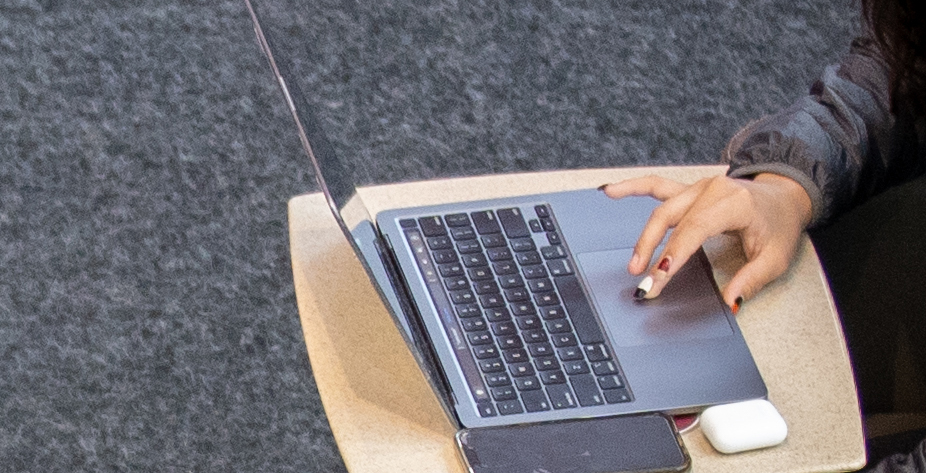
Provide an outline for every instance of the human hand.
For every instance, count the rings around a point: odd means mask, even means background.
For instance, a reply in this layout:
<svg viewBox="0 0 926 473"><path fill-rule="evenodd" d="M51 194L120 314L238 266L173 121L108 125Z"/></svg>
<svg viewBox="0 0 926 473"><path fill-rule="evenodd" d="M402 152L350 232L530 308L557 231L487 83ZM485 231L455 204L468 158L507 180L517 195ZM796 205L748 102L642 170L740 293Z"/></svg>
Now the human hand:
<svg viewBox="0 0 926 473"><path fill-rule="evenodd" d="M736 313L742 300L753 296L763 287L785 272L794 256L801 234L811 219L811 202L806 192L797 182L782 176L771 174L759 174L752 180L736 179L723 176L704 179L690 186L657 176L649 176L606 185L601 188L609 197L617 199L634 195L648 195L663 201L653 212L636 244L628 269L631 274L640 275L645 271L656 249L670 228L674 229L657 261L641 284L635 297L655 298L674 275L709 237L732 231L740 236L747 262L733 277L722 291L723 299Z"/></svg>

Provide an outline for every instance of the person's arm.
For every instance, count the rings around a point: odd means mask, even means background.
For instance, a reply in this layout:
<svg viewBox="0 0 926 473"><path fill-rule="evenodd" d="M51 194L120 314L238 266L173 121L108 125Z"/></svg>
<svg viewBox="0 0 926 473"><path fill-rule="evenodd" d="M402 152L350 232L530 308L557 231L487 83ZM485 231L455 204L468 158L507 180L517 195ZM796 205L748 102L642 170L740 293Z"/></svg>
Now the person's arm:
<svg viewBox="0 0 926 473"><path fill-rule="evenodd" d="M762 173L772 173L788 177L801 185L811 199L813 211L810 227L820 225L887 187L924 173L912 120L899 119L891 113L888 89L888 70L872 40L857 39L840 63L826 68L822 78L813 84L809 94L790 107L750 125L735 138L724 157L730 164L729 177L747 177Z"/></svg>
<svg viewBox="0 0 926 473"><path fill-rule="evenodd" d="M839 65L828 67L823 77L812 86L810 94L785 110L754 123L732 140L726 157L730 165L728 176L705 180L688 186L652 176L604 186L603 190L614 199L629 195L650 195L665 201L653 214L637 243L627 271L640 275L649 268L637 296L655 298L679 268L710 237L727 231L739 234L748 261L722 290L725 302L736 309L741 298L749 298L788 269L802 233L807 227L821 224L861 200L894 183L922 172L912 122L897 119L890 113L887 70L871 40L855 40L849 53ZM670 228L674 229L663 250L650 267L656 249Z"/></svg>

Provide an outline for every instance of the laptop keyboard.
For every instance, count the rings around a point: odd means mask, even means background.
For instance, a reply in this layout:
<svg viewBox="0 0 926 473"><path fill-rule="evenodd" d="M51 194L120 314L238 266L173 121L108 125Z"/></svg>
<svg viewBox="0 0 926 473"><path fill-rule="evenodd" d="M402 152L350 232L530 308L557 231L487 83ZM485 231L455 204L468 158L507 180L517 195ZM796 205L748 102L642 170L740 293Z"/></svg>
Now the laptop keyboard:
<svg viewBox="0 0 926 473"><path fill-rule="evenodd" d="M486 417L628 402L632 399L624 378L575 273L573 260L563 242L549 206L542 204L529 209L529 215L524 215L521 208L507 208L400 220L401 225L446 330L481 416Z"/></svg>

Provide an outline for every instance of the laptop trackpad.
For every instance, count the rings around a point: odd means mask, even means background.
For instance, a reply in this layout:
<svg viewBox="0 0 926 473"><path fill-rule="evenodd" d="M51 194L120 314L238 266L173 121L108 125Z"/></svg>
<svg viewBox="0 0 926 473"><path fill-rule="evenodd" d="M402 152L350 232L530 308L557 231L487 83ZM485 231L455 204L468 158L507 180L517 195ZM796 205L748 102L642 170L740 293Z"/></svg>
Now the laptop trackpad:
<svg viewBox="0 0 926 473"><path fill-rule="evenodd" d="M733 331L723 311L722 302L716 294L710 277L700 258L694 257L679 271L657 299L636 301L632 295L641 277L629 275L625 269L632 253L632 248L622 249L582 253L576 257L587 282L594 304L614 343L618 346L625 347L679 342L684 340L711 338L730 335Z"/></svg>

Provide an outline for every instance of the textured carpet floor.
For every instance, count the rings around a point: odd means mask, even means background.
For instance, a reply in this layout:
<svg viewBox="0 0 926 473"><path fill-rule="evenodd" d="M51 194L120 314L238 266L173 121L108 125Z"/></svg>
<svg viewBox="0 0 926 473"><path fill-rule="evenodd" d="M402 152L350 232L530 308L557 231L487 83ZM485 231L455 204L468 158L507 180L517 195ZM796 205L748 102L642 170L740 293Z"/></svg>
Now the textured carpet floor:
<svg viewBox="0 0 926 473"><path fill-rule="evenodd" d="M256 45L244 4L240 0L178 1L4 0L0 6L0 459L0 471L343 471L314 385L298 321L288 255L286 200L315 188L279 92ZM361 182L554 168L714 162L726 139L744 122L792 102L847 46L856 21L849 1L635 1L383 2L265 0L265 15L275 34L301 40L294 63L333 143Z"/></svg>

